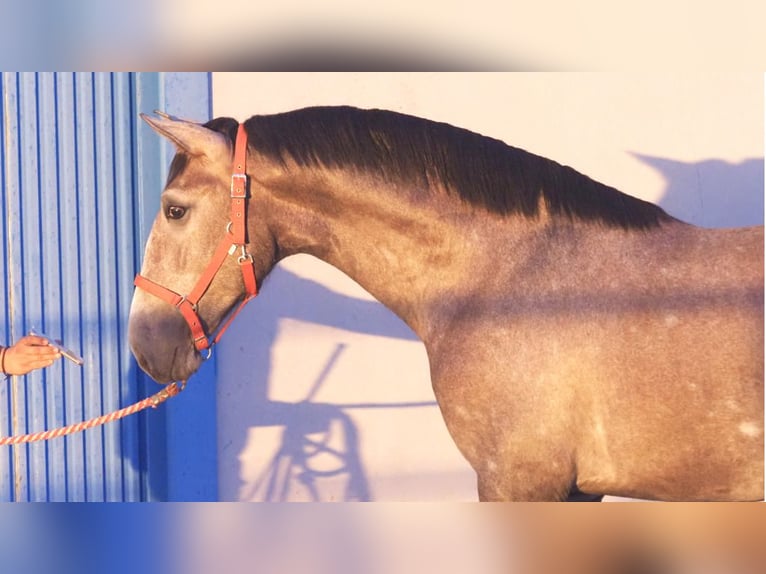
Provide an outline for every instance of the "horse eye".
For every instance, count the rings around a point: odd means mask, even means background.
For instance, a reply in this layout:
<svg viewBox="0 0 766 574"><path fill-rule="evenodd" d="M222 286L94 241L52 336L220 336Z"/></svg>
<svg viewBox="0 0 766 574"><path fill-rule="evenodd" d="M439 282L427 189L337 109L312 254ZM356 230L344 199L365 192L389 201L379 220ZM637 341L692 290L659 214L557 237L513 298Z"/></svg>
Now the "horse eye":
<svg viewBox="0 0 766 574"><path fill-rule="evenodd" d="M186 212L186 208L180 206L170 205L167 209L166 214L169 219L176 219L174 220L180 219L184 216Z"/></svg>

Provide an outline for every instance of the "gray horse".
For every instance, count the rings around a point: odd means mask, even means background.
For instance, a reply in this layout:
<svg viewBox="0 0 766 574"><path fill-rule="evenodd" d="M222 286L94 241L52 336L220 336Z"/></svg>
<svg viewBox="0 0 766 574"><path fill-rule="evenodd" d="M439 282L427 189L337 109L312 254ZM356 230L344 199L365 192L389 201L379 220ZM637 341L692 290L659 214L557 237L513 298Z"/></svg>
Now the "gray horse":
<svg viewBox="0 0 766 574"><path fill-rule="evenodd" d="M754 500L763 498L763 285L763 228L704 229L681 222L654 205L626 195L555 162L459 128L387 111L325 106L246 120L246 239L237 242L203 290L194 286L220 242L230 237L232 156L239 123L223 117L201 125L164 116L143 119L178 147L146 249L141 276L181 295L197 290L200 300L190 304L204 334L214 331L246 291L241 264L251 265L259 287L277 262L297 252L316 256L348 274L411 327L427 349L434 392L450 434L477 474L480 500L561 500L582 492L664 500ZM159 383L188 379L199 367L206 344L195 344L180 309L182 296L171 300L140 288L135 294L129 324L130 345L141 367Z"/></svg>

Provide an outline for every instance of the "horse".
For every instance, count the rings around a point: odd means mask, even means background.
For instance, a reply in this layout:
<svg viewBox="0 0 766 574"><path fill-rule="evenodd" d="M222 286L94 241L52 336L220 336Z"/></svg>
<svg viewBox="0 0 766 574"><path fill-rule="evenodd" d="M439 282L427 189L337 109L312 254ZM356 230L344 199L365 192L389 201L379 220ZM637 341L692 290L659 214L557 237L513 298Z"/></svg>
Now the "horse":
<svg viewBox="0 0 766 574"><path fill-rule="evenodd" d="M217 118L201 124L162 115L141 117L177 148L146 247L129 318L129 344L140 367L160 384L188 378L197 370L236 304L253 297L277 262L299 252L315 256L347 274L408 324L426 348L433 391L450 436L476 473L480 501L600 500L603 495L670 501L742 501L763 499L763 293L763 226L709 230L683 222L653 204L628 195L554 161L452 125L385 110L325 106L251 117L242 124L231 118Z"/></svg>

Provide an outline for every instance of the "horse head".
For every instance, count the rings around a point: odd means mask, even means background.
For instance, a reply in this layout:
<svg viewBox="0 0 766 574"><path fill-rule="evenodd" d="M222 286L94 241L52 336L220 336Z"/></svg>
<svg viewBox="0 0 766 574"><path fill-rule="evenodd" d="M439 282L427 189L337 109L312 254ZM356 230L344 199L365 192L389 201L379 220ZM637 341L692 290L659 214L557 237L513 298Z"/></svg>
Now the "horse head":
<svg viewBox="0 0 766 574"><path fill-rule="evenodd" d="M136 280L137 286L130 311L129 328L130 346L141 368L157 381L163 383L186 379L198 369L209 346L206 335L215 331L239 299L243 299L248 282L241 271L243 264L253 266L251 290L255 291L255 276L258 272L252 255L252 246L247 240L246 220L240 221L242 239L236 242L232 230L232 170L233 136L238 122L229 118L214 120L203 125L164 116L154 119L142 114L142 118L158 133L173 142L177 148L160 201L160 209L155 219L147 242L141 271ZM247 186L242 185L242 213L247 214ZM272 256L267 255L255 261L272 260ZM207 283L200 285L201 278L206 276Z"/></svg>

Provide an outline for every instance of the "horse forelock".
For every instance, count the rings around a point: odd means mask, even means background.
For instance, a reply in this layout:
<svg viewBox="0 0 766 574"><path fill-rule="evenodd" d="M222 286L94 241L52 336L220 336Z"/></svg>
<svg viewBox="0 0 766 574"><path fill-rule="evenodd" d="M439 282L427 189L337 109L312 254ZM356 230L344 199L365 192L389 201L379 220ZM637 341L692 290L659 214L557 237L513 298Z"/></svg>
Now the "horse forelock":
<svg viewBox="0 0 766 574"><path fill-rule="evenodd" d="M184 171L188 163L189 158L188 154L182 151L178 151L173 158L171 162L166 180L165 187L169 187Z"/></svg>
<svg viewBox="0 0 766 574"><path fill-rule="evenodd" d="M318 168L353 168L391 180L412 182L425 189L441 188L467 202L495 213L538 216L541 204L552 214L575 220L592 221L628 229L654 227L671 218L658 206L627 195L613 188L595 181L571 168L489 137L446 124L386 110L364 110L346 106L307 108L279 114L251 117L246 123L250 144L260 153L284 165L288 159L300 166Z"/></svg>

